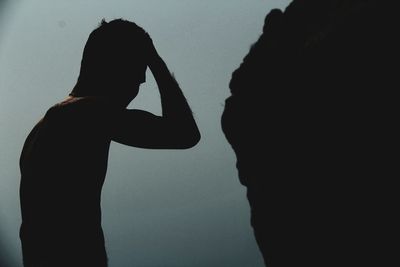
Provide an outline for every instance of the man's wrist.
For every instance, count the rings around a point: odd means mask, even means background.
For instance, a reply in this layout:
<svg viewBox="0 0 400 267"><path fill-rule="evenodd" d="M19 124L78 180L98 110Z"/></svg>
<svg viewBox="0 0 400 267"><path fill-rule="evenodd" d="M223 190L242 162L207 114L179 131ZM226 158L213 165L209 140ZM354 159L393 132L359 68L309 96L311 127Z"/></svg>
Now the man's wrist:
<svg viewBox="0 0 400 267"><path fill-rule="evenodd" d="M160 63L161 60L162 62L162 60L160 56L157 52L153 52L151 56L150 57L149 61L149 65L154 64Z"/></svg>
<svg viewBox="0 0 400 267"><path fill-rule="evenodd" d="M156 54L151 57L151 58L148 65L151 70L159 69L163 67L165 64L165 63L161 57L157 54Z"/></svg>

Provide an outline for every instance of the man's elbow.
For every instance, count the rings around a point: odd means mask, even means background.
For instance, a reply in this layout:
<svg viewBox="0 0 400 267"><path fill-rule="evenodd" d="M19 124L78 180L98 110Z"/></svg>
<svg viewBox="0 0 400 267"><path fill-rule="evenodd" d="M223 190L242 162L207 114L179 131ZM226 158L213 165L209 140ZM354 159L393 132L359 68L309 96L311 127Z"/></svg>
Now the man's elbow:
<svg viewBox="0 0 400 267"><path fill-rule="evenodd" d="M198 129L197 128L194 132L188 133L184 136L181 137L179 141L179 148L182 149L188 149L193 147L197 145L201 139L201 135Z"/></svg>
<svg viewBox="0 0 400 267"><path fill-rule="evenodd" d="M194 134L193 133L192 142L192 146L190 147L193 147L199 143L201 139L201 135L199 130L197 128Z"/></svg>

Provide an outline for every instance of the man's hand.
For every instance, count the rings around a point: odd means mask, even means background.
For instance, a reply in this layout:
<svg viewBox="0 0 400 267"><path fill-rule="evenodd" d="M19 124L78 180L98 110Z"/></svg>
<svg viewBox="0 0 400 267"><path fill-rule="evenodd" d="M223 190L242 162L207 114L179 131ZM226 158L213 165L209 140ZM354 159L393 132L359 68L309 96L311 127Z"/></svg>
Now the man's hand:
<svg viewBox="0 0 400 267"><path fill-rule="evenodd" d="M152 69L153 66L159 62L161 58L160 57L149 34L146 33L147 52L148 54L148 63L147 63L150 69Z"/></svg>

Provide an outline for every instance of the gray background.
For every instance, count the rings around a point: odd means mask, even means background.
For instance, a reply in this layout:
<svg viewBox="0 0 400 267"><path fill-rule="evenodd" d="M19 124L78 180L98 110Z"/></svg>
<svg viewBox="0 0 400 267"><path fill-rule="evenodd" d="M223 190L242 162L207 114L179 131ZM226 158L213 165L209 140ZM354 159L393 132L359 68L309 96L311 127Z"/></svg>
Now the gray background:
<svg viewBox="0 0 400 267"><path fill-rule="evenodd" d="M203 138L195 148L181 151L167 150L163 151L132 148L113 143L111 148L109 166L102 197L103 223L111 267L138 266L227 266L231 267L262 266L262 259L255 242L249 222L249 210L244 188L239 183L235 166L235 157L221 130L220 121L225 98L229 95L228 86L232 71L238 66L251 45L261 33L265 15L273 8L283 8L291 1L195 0L27 0L0 1L0 267L21 266L20 245L18 235L20 220L18 192L19 180L19 155L25 138L32 127L50 106L66 97L77 79L83 47L89 34L97 25L103 17L109 20L122 17L134 21L149 32L158 50L179 82L192 108ZM159 95L153 78L148 71L147 80L131 107L142 108L160 115Z"/></svg>

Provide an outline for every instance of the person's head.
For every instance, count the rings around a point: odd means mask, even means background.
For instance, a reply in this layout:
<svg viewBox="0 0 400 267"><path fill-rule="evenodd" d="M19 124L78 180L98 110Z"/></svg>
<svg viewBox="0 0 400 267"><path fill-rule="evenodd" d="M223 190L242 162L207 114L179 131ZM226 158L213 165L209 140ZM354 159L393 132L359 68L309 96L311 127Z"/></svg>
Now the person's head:
<svg viewBox="0 0 400 267"><path fill-rule="evenodd" d="M100 96L112 98L126 99L128 104L137 94L139 85L145 81L145 73L147 65L146 54L146 50L149 38L147 33L140 27L132 22L120 19L109 21L102 20L101 25L91 33L86 43L83 53L80 72L77 84L70 95L78 97L89 96Z"/></svg>

